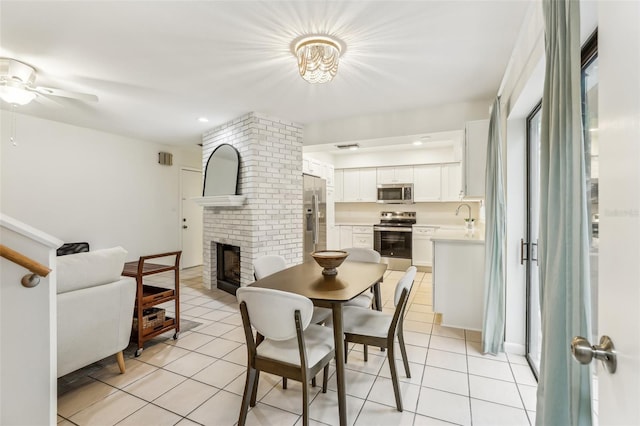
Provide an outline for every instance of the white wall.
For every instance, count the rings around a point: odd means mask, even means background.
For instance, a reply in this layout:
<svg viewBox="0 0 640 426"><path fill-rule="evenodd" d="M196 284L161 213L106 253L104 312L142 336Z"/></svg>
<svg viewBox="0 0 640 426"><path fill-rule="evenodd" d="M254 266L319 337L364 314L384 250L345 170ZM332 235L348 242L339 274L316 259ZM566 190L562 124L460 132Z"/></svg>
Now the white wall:
<svg viewBox="0 0 640 426"><path fill-rule="evenodd" d="M467 121L487 119L489 115L488 110L491 104L491 100L443 105L436 107L376 114L334 120L306 125L304 129L304 146L320 144L381 138L405 135L410 135L463 129Z"/></svg>
<svg viewBox="0 0 640 426"><path fill-rule="evenodd" d="M358 152L334 155L334 168L343 168L376 167L442 163L451 162L461 162L461 151L458 143L457 148L452 147L431 149L427 148L420 148L405 150L391 150L368 152Z"/></svg>
<svg viewBox="0 0 640 426"><path fill-rule="evenodd" d="M128 260L134 260L141 255L179 249L181 245L179 221L180 207L180 165L201 169L201 149L197 146L184 148L162 145L24 115L16 114L17 147L9 142L11 113L1 111L1 178L0 211L67 242L86 241L95 249L120 245L129 251ZM173 166L158 165L158 154L161 150L173 153Z"/></svg>
<svg viewBox="0 0 640 426"><path fill-rule="evenodd" d="M56 383L57 371L57 341L56 272L53 266L55 259L55 248L61 244L60 240L29 227L5 215L0 215L0 241L9 248L23 254L28 254L30 258L53 271L45 278L41 278L37 286L28 288L21 285L21 279L31 273L26 269L6 259L0 259L0 345L0 425L55 425L57 401Z"/></svg>

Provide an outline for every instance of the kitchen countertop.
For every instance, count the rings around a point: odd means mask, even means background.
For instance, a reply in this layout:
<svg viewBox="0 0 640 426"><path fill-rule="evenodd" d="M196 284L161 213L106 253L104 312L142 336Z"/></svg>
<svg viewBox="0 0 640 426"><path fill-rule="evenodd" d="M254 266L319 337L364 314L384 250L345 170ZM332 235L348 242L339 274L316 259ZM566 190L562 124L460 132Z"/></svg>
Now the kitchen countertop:
<svg viewBox="0 0 640 426"><path fill-rule="evenodd" d="M458 229L437 229L431 239L434 242L442 241L443 242L458 242L465 243L484 244L485 239L484 227L476 227L472 232L462 228Z"/></svg>

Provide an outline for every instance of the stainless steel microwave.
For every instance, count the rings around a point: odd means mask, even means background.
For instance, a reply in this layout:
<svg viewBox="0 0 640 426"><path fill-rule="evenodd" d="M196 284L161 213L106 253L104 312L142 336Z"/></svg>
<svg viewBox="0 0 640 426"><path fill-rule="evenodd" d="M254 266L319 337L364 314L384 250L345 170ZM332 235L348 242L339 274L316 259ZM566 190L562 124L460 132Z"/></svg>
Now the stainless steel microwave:
<svg viewBox="0 0 640 426"><path fill-rule="evenodd" d="M383 184L377 186L377 203L400 204L413 204L413 184L406 183L408 184Z"/></svg>

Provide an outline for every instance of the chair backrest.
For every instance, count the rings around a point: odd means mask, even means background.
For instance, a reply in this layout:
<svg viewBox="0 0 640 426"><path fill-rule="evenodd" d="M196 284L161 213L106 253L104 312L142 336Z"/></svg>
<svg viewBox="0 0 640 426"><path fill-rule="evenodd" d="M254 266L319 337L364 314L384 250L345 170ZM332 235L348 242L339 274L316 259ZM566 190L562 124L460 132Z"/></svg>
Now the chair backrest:
<svg viewBox="0 0 640 426"><path fill-rule="evenodd" d="M266 338L277 341L290 339L297 336L294 314L296 310L300 311L300 316L303 330L307 328L310 323L313 313L313 305L311 300L301 295L282 291L248 286L239 288L236 294L239 303L245 302L251 325L262 335Z"/></svg>
<svg viewBox="0 0 640 426"><path fill-rule="evenodd" d="M277 255L264 255L254 260L253 264L254 270L254 274L257 280L273 274L286 268L287 266L284 257Z"/></svg>
<svg viewBox="0 0 640 426"><path fill-rule="evenodd" d="M341 249L349 253L349 254L345 261L367 262L370 263L380 263L381 257L380 253L372 249L364 248L353 247L351 248Z"/></svg>
<svg viewBox="0 0 640 426"><path fill-rule="evenodd" d="M394 298L394 306L397 306L400 301L401 294L404 289L407 289L407 292L410 292L412 286L418 269L414 266L410 266L406 271L402 278L398 282L395 289Z"/></svg>

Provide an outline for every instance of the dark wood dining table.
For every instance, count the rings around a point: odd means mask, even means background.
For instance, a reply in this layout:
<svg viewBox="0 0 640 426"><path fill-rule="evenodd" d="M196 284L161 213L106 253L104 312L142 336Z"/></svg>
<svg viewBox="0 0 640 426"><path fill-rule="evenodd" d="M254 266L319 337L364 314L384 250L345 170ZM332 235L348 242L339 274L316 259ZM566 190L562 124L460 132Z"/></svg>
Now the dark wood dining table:
<svg viewBox="0 0 640 426"><path fill-rule="evenodd" d="M332 312L334 337L339 417L341 426L347 425L346 394L344 363L344 342L342 308L344 303L375 286L376 297L379 301L379 283L382 282L387 265L382 263L344 262L338 269L338 274L334 276L326 276L322 274L322 268L312 260L283 270L256 281L250 285L257 287L273 289L299 294L310 298L315 306L331 308Z"/></svg>

